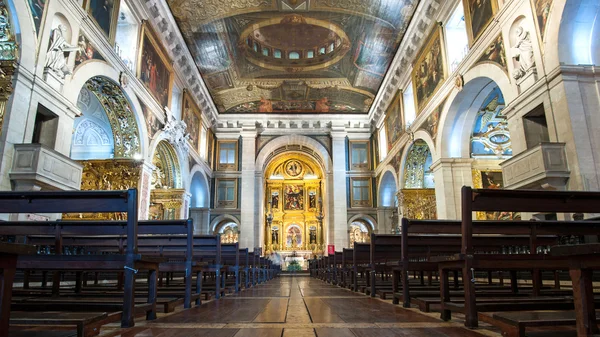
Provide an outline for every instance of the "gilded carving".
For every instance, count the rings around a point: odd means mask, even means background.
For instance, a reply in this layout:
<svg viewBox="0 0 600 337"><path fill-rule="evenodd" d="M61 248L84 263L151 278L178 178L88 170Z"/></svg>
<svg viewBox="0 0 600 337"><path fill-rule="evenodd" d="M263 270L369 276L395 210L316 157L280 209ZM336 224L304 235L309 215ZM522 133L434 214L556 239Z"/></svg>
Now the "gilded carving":
<svg viewBox="0 0 600 337"><path fill-rule="evenodd" d="M17 46L14 35L12 32L12 26L10 20L10 15L7 7L4 1L0 1L0 133L2 129L6 108L6 104L13 91L12 77L16 68Z"/></svg>
<svg viewBox="0 0 600 337"><path fill-rule="evenodd" d="M436 201L434 189L403 189L399 194L399 202L402 206L402 216L406 218L422 220L425 219L437 219Z"/></svg>
<svg viewBox="0 0 600 337"><path fill-rule="evenodd" d="M101 77L97 76L87 81L86 86L98 99L102 105L108 117L113 132L114 142L114 154L115 158L131 158L135 155L141 152L139 131L137 125L134 114L125 96L119 86L112 82Z"/></svg>
<svg viewBox="0 0 600 337"><path fill-rule="evenodd" d="M125 190L131 188L139 188L139 183L142 171L142 162L126 159L119 160L95 160L81 161L83 168L81 190ZM123 220L126 215L119 213L69 213L63 215L62 219L79 219L98 220L102 219L109 220Z"/></svg>

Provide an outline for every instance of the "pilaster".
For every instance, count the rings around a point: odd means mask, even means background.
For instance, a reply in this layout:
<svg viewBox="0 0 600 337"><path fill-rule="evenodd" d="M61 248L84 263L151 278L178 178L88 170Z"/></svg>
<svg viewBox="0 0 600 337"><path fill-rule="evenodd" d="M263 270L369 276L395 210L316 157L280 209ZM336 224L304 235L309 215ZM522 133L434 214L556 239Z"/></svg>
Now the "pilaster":
<svg viewBox="0 0 600 337"><path fill-rule="evenodd" d="M262 214L260 208L256 206L260 204L256 194L255 161L256 137L257 135L256 128L242 130L240 134L242 138L241 143L241 179L240 212L240 248L248 248L251 250L256 247L259 241L257 236L258 232L259 224L258 220L260 215L258 213Z"/></svg>
<svg viewBox="0 0 600 337"><path fill-rule="evenodd" d="M347 203L347 191L346 168L347 157L346 144L346 130L331 131L332 143L332 153L333 165L332 174L329 178L330 186L329 190L332 197L330 204L330 225L328 231L328 242L335 245L336 249L348 246Z"/></svg>
<svg viewBox="0 0 600 337"><path fill-rule="evenodd" d="M462 186L473 186L472 169L473 159L443 158L438 160L431 165L434 174L435 186L435 191L437 207L437 214L439 219L460 219L461 195L460 193Z"/></svg>

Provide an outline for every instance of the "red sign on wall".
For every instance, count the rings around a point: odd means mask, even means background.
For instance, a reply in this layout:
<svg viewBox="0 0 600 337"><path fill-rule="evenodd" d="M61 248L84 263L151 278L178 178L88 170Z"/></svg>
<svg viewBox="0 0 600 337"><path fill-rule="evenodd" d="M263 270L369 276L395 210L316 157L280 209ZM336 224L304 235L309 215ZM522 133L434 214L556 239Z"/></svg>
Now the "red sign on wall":
<svg viewBox="0 0 600 337"><path fill-rule="evenodd" d="M328 255L334 255L335 253L335 245L328 245Z"/></svg>

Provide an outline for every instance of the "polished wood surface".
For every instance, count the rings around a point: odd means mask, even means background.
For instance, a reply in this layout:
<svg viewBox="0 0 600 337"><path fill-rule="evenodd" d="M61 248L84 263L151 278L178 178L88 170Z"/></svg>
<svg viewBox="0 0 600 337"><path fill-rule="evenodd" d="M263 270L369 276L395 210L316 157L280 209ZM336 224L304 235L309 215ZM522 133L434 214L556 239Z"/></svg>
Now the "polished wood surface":
<svg viewBox="0 0 600 337"><path fill-rule="evenodd" d="M307 276L282 276L248 289L227 295L218 300L213 300L191 309L178 308L175 312L166 314L160 312L157 320L147 322L128 329L120 329L116 325L103 326L100 335L104 337L141 337L218 336L244 337L248 336L285 337L324 336L328 337L391 336L477 337L485 336L479 332L467 329L457 322L443 322L434 315L423 314L414 309L406 309L386 301L350 291ZM25 336L45 336L44 333L55 329L48 327L44 331L16 327L15 333L34 333ZM495 335L487 330L487 336Z"/></svg>

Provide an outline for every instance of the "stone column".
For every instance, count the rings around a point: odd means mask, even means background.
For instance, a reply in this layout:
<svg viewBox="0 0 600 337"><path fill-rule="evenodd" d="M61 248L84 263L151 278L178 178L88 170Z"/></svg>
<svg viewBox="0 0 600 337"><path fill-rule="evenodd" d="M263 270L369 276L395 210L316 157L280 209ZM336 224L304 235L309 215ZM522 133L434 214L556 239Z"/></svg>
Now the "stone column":
<svg viewBox="0 0 600 337"><path fill-rule="evenodd" d="M241 177L240 181L241 187L241 193L239 197L240 205L240 248L248 248L251 250L258 245L257 234L257 230L259 223L257 220L263 213L259 206L257 208L257 202L260 203L256 195L255 159L256 141L256 129L249 129L241 132Z"/></svg>
<svg viewBox="0 0 600 337"><path fill-rule="evenodd" d="M202 208L190 208L189 213L189 217L192 218L194 226L194 234L208 235L211 234L210 229L210 209L206 207Z"/></svg>
<svg viewBox="0 0 600 337"><path fill-rule="evenodd" d="M448 158L443 158L438 160L431 165L434 174L435 184L435 192L437 207L437 215L438 219L460 219L461 215L461 195L460 193L462 186L473 186L472 169L472 159Z"/></svg>
<svg viewBox="0 0 600 337"><path fill-rule="evenodd" d="M330 220L328 231L328 244L334 244L337 250L348 246L347 205L347 199L346 160L347 156L346 145L346 139L347 133L343 130L331 131L332 141L332 156L333 162L332 175L330 175L328 180L330 200L329 203L330 207L324 211L332 215L327 218Z"/></svg>
<svg viewBox="0 0 600 337"><path fill-rule="evenodd" d="M393 224L393 218L394 208L386 207L378 207L377 210L377 228L374 228L378 234L392 234L392 226L396 226L397 224Z"/></svg>

